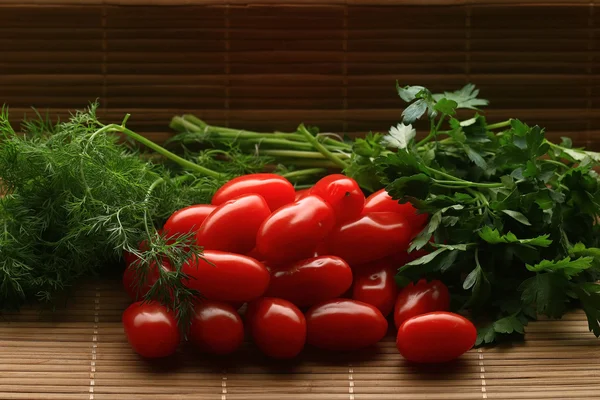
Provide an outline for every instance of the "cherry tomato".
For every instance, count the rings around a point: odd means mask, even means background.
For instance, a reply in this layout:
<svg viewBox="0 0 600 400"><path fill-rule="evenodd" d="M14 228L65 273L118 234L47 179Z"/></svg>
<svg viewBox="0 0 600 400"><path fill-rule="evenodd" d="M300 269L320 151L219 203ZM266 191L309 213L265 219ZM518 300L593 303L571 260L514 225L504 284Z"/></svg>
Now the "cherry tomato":
<svg viewBox="0 0 600 400"><path fill-rule="evenodd" d="M134 260L134 264L131 264L125 269L122 280L124 288L132 300L135 301L143 298L159 278L159 272L156 267L156 263L152 263L148 273L146 273L146 278L144 284L138 284L137 281L136 264ZM164 261L162 265L163 270L170 272L171 268L168 262Z"/></svg>
<svg viewBox="0 0 600 400"><path fill-rule="evenodd" d="M257 249L269 263L278 264L295 261L313 256L317 246L332 229L335 223L333 209L321 197L310 195L300 200L285 206L276 211L264 221L258 232L256 240Z"/></svg>
<svg viewBox="0 0 600 400"><path fill-rule="evenodd" d="M385 318L376 307L359 301L343 299L333 299L315 305L306 313L307 327L307 342L316 347L327 350L344 351L355 350L373 345L382 339L387 332L388 324Z"/></svg>
<svg viewBox="0 0 600 400"><path fill-rule="evenodd" d="M254 194L241 196L225 202L220 205L207 217L197 233L196 238L198 245L207 250L219 250L242 254L249 252L255 247L257 230L270 214L270 210L266 202L261 196Z"/></svg>
<svg viewBox="0 0 600 400"><path fill-rule="evenodd" d="M341 174L331 174L321 179L311 188L310 193L319 196L332 206L338 224L359 216L363 208L365 201L365 197L357 182L353 179Z"/></svg>
<svg viewBox="0 0 600 400"><path fill-rule="evenodd" d="M396 212L402 214L407 220L414 231L420 231L427 221L428 215L424 213L418 213L418 211L411 203L407 202L402 204L395 200L383 189L382 189L368 196L364 205L363 214L374 212Z"/></svg>
<svg viewBox="0 0 600 400"><path fill-rule="evenodd" d="M202 257L193 257L184 264L181 270L191 278L185 283L189 288L197 290L207 299L231 303L245 302L253 300L263 295L268 286L270 277L268 271L263 264L252 258L246 256L213 250L205 250Z"/></svg>
<svg viewBox="0 0 600 400"><path fill-rule="evenodd" d="M355 269L355 277L352 298L359 301L370 304L378 308L384 317L390 314L394 307L398 290L394 277L397 269L386 260L381 260L365 265L361 265Z"/></svg>
<svg viewBox="0 0 600 400"><path fill-rule="evenodd" d="M263 197L268 205L271 211L274 211L285 205L294 201L296 193L292 184L286 179L280 175L269 173L257 173L237 177L229 181L220 188L214 195L211 201L212 205L220 205L234 198L248 194L257 194Z"/></svg>
<svg viewBox="0 0 600 400"><path fill-rule="evenodd" d="M476 341L477 333L475 326L467 319L457 314L446 312L433 312L413 317L405 321L400 327L398 331L396 344L401 355L409 361L420 363L437 363L450 361L460 356L472 348Z"/></svg>
<svg viewBox="0 0 600 400"><path fill-rule="evenodd" d="M244 338L244 328L242 320L234 307L226 303L208 300L204 300L196 305L194 317L190 328L189 337L191 342L204 352L223 355L232 353L240 347Z"/></svg>
<svg viewBox="0 0 600 400"><path fill-rule="evenodd" d="M265 297L254 301L249 307L250 311L249 319L251 319L249 326L252 337L258 348L265 354L270 357L280 359L286 359L295 357L301 352L304 347L306 340L306 333L307 329L305 317L299 309L289 301L281 299Z"/></svg>
<svg viewBox="0 0 600 400"><path fill-rule="evenodd" d="M331 256L320 256L299 261L288 268L276 269L272 271L270 283L265 296L281 298L287 300L300 307L311 306L319 302L339 297L352 286L352 271L346 262L339 257Z"/></svg>
<svg viewBox="0 0 600 400"><path fill-rule="evenodd" d="M341 257L352 266L358 265L384 258L401 250L407 250L411 236L411 230L406 220L401 214L389 212L367 213L334 228L327 240L329 254Z"/></svg>
<svg viewBox="0 0 600 400"><path fill-rule="evenodd" d="M199 204L183 208L173 213L165 223L162 230L170 236L168 237L187 234L191 232L196 232L210 213L215 210L216 206L205 204Z"/></svg>
<svg viewBox="0 0 600 400"><path fill-rule="evenodd" d="M450 304L450 297L448 289L441 281L435 280L428 282L424 279L420 279L416 284L410 283L402 289L400 291L395 303L394 318L396 328L399 328L402 323L408 319L417 315L438 311L445 311L449 310Z"/></svg>
<svg viewBox="0 0 600 400"><path fill-rule="evenodd" d="M142 356L148 358L157 358L169 356L175 352L180 342L180 334L174 314L158 302L142 303L144 302L137 302L130 305L124 312L122 318L125 334L129 343L135 351Z"/></svg>

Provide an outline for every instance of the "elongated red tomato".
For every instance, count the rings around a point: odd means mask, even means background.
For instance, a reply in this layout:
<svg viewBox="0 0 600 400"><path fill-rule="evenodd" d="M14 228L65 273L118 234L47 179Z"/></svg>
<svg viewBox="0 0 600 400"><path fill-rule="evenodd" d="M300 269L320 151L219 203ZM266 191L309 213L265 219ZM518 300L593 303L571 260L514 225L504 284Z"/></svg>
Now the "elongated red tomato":
<svg viewBox="0 0 600 400"><path fill-rule="evenodd" d="M204 300L196 305L194 317L190 328L189 337L190 341L202 351L214 354L228 354L232 353L240 347L244 338L244 326L241 318L234 307L226 303L208 300Z"/></svg>
<svg viewBox="0 0 600 400"><path fill-rule="evenodd" d="M460 356L472 348L476 341L477 333L475 326L467 319L457 314L446 312L433 312L413 317L404 322L398 330L396 344L401 355L408 360L417 363L438 363L450 361Z"/></svg>
<svg viewBox="0 0 600 400"><path fill-rule="evenodd" d="M122 320L125 334L129 343L135 351L142 356L148 358L157 358L169 356L175 352L180 342L180 335L176 320L173 313L167 310L167 308L157 302L143 303L145 302L137 302L130 305L124 312L122 316Z"/></svg>
<svg viewBox="0 0 600 400"><path fill-rule="evenodd" d="M310 193L310 189L300 189L302 190L297 190L295 196L295 201L297 201L309 195Z"/></svg>
<svg viewBox="0 0 600 400"><path fill-rule="evenodd" d="M334 228L327 240L329 254L341 257L352 266L358 265L386 257L399 251L407 249L411 236L411 229L402 214L388 212L366 214L358 217Z"/></svg>
<svg viewBox="0 0 600 400"><path fill-rule="evenodd" d="M129 265L125 270L122 279L124 288L132 300L135 301L143 298L157 281L160 275L155 263L151 264L149 271L145 276L145 282L141 283L138 282L136 269L137 265L134 260L134 263ZM163 270L168 271L172 270L169 263L165 261L162 265Z"/></svg>
<svg viewBox="0 0 600 400"><path fill-rule="evenodd" d="M259 349L265 354L270 357L280 359L286 359L295 357L301 352L304 347L306 340L306 321L304 316L300 310L289 301L281 299L265 297L254 301L249 307L250 311L249 317L251 320L249 326L252 338Z"/></svg>
<svg viewBox="0 0 600 400"><path fill-rule="evenodd" d="M408 319L417 315L423 314L436 311L445 311L449 310L450 304L450 297L448 289L441 281L435 280L428 282L423 278L415 284L411 282L400 291L396 300L394 314L394 320L397 329L402 323Z"/></svg>
<svg viewBox="0 0 600 400"><path fill-rule="evenodd" d="M338 224L359 216L363 208L365 201L365 197L357 182L353 179L341 174L331 174L319 180L310 191L310 193L319 196L332 206Z"/></svg>
<svg viewBox="0 0 600 400"><path fill-rule="evenodd" d="M270 210L266 202L261 196L254 194L241 196L225 202L220 205L207 217L197 233L196 238L198 245L207 250L219 250L242 254L252 251L256 244L256 235L260 226L270 214Z"/></svg>
<svg viewBox="0 0 600 400"><path fill-rule="evenodd" d="M180 235L184 235L192 232L196 232L210 213L215 210L216 206L205 204L199 204L183 208L173 213L165 223L162 230L170 237Z"/></svg>
<svg viewBox="0 0 600 400"><path fill-rule="evenodd" d="M355 275L352 298L359 301L370 304L378 308L383 316L387 317L393 310L398 290L394 277L397 269L386 260L380 260L364 265L358 266L355 270Z"/></svg>
<svg viewBox="0 0 600 400"><path fill-rule="evenodd" d="M294 187L289 181L280 175L268 173L257 173L237 177L229 181L220 188L214 195L211 201L212 205L220 205L239 196L249 194L257 194L263 197L267 203L271 211L274 211L285 205L293 202L296 194Z"/></svg>
<svg viewBox="0 0 600 400"><path fill-rule="evenodd" d="M189 288L197 290L207 299L231 303L245 302L253 300L263 295L268 286L270 277L268 271L263 264L252 258L242 255L210 250L205 250L201 258L193 257L183 265L182 270L191 278L185 283Z"/></svg>
<svg viewBox="0 0 600 400"><path fill-rule="evenodd" d="M375 212L396 212L403 215L407 220L413 230L420 231L427 221L429 215L422 213L418 213L418 211L411 203L407 202L402 204L395 200L383 189L382 189L372 194L366 199L363 210L363 214Z"/></svg>
<svg viewBox="0 0 600 400"><path fill-rule="evenodd" d="M388 324L385 318L377 308L369 304L353 300L341 299L333 299L315 305L306 313L307 327L307 342L316 347L327 350L344 351L355 350L373 345L382 339L387 332Z"/></svg>
<svg viewBox="0 0 600 400"><path fill-rule="evenodd" d="M353 275L349 265L339 257L331 256L321 256L307 259L294 263L291 267L272 270L269 287L265 295L269 297L277 297L288 300L297 306L302 307L310 306L322 301L331 299L341 296L352 284Z"/></svg>
<svg viewBox="0 0 600 400"><path fill-rule="evenodd" d="M266 261L274 265L312 257L318 244L327 236L334 226L335 220L333 210L323 199L314 195L310 195L300 200L285 206L274 212L264 222L258 232L256 239L257 251L264 256Z"/></svg>

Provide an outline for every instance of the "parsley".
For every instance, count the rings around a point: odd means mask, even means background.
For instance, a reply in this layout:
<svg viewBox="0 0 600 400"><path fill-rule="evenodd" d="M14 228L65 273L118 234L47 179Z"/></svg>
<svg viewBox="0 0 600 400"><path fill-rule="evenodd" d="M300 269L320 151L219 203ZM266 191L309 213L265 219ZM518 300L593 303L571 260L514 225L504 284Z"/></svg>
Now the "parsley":
<svg viewBox="0 0 600 400"><path fill-rule="evenodd" d="M514 119L490 124L478 109L489 102L478 97L479 91L470 84L457 91L434 94L422 86L397 87L400 98L409 104L403 112L403 124L413 123L418 119L429 119L430 130L423 140L417 141L407 135L401 136L409 141L377 157L374 163L382 183L394 199L411 202L417 209L430 215L429 223L411 244L411 250L429 248L430 253L399 268L398 281L405 282L425 277L440 279L448 284L453 295L456 310L468 311L480 326L479 345L523 334L526 323L540 315L559 318L572 307L581 306L587 314L591 331L600 336L600 290L595 282L600 276L600 226L597 222L600 212L600 182L593 168L599 166L600 154L573 147L571 141L564 138L561 144L550 143L545 137L544 129ZM456 109L475 110L475 114L462 121L456 117Z"/></svg>

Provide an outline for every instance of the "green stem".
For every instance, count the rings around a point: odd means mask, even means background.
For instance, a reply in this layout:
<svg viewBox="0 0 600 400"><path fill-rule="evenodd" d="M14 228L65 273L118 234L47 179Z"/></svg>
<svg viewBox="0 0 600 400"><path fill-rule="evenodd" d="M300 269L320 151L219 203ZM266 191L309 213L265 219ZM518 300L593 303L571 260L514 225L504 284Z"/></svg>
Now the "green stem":
<svg viewBox="0 0 600 400"><path fill-rule="evenodd" d="M305 159L289 159L284 161L286 165L293 165L299 167L307 167L314 168L318 167L327 168L339 168L339 165L334 163L329 160Z"/></svg>
<svg viewBox="0 0 600 400"><path fill-rule="evenodd" d="M304 126L300 124L299 131L306 139L316 149L324 156L343 169L345 169L348 165L340 158L334 154L325 147L320 143L318 141Z"/></svg>
<svg viewBox="0 0 600 400"><path fill-rule="evenodd" d="M512 119L510 119L505 121L493 124L491 124L487 125L487 129L490 130L510 126L511 124Z"/></svg>
<svg viewBox="0 0 600 400"><path fill-rule="evenodd" d="M452 185L457 188L479 187L482 188L499 188L505 186L501 183L479 183L467 181L459 182L461 181L445 180L441 180L433 179L433 182L437 184L437 183L447 185Z"/></svg>
<svg viewBox="0 0 600 400"><path fill-rule="evenodd" d="M322 153L318 152L301 151L291 150L262 149L258 149L258 153L261 155L265 155L277 157L288 157L310 159L331 159ZM350 155L344 153L340 153L340 156L344 158L350 158Z"/></svg>
<svg viewBox="0 0 600 400"><path fill-rule="evenodd" d="M281 175L287 179L296 178L306 176L310 176L319 174L323 174L327 173L327 169L323 168L309 168L311 169L306 169L294 171Z"/></svg>
<svg viewBox="0 0 600 400"><path fill-rule="evenodd" d="M114 124L112 124L100 129L97 133L102 130L109 132L122 133L162 155L183 167L192 171L215 178L221 178L222 176L220 173L193 163L167 150L161 146L127 128Z"/></svg>
<svg viewBox="0 0 600 400"><path fill-rule="evenodd" d="M554 160L548 159L544 159L540 161L550 164L551 164L567 169L569 169L569 166L561 162Z"/></svg>
<svg viewBox="0 0 600 400"><path fill-rule="evenodd" d="M297 190L309 189L313 187L313 185L311 184L305 184L301 185L296 185L293 187Z"/></svg>

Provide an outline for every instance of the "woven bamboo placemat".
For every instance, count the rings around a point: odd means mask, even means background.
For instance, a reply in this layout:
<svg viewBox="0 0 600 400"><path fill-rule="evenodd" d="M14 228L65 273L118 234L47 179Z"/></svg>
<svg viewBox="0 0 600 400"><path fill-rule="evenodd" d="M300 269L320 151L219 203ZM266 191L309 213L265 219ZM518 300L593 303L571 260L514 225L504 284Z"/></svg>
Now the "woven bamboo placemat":
<svg viewBox="0 0 600 400"><path fill-rule="evenodd" d="M351 354L326 353L307 348L297 360L277 363L262 356L250 342L231 357L210 357L196 352L185 344L173 358L156 362L145 362L130 349L123 334L120 318L129 301L119 282L103 281L88 283L77 288L64 307L50 313L28 308L17 314L5 315L0 324L0 399L156 400L160 399L231 400L397 400L504 399L600 399L600 342L589 332L583 313L573 313L558 321L540 321L529 325L524 343L471 350L457 362L435 367L417 367L404 361L397 352L392 332L374 348Z"/></svg>

